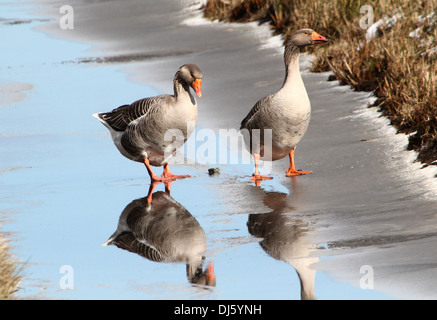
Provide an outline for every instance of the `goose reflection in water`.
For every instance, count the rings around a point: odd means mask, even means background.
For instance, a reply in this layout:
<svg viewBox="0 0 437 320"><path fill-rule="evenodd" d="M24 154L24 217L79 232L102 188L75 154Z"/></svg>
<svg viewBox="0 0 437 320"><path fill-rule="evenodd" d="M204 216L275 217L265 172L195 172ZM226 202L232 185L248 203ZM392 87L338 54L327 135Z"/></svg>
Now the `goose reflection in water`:
<svg viewBox="0 0 437 320"><path fill-rule="evenodd" d="M190 283L200 285L215 286L216 281L212 261L209 261L207 268L203 271L204 255L206 248L206 237L203 229L195 218L179 203L170 196L170 188L171 182L165 184L167 190L152 193L157 183L152 183L147 197L135 200L128 204L121 214L117 229L104 245L114 245L122 249L135 253L152 261L159 262L186 262L187 277Z"/></svg>
<svg viewBox="0 0 437 320"><path fill-rule="evenodd" d="M283 261L291 265L296 271L300 281L302 300L312 300L316 299L314 289L314 285L316 270L311 268L312 264L318 261L318 257L311 257L313 247L305 241L307 230L307 224L301 219L295 217L292 212L296 210L289 205L290 196L284 193L274 192L265 192L264 204L273 210L271 212L262 214L249 214L247 225L249 231L254 237L262 238L260 245L266 253L277 260Z"/></svg>

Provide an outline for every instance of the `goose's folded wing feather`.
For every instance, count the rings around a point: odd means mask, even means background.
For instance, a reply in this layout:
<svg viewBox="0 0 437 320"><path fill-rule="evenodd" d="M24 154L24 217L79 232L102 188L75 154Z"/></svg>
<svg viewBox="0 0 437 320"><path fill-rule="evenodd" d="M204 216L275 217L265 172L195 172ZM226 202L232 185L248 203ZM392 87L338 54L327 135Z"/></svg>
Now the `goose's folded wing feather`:
<svg viewBox="0 0 437 320"><path fill-rule="evenodd" d="M132 232L123 232L114 239L111 243L119 248L126 250L130 252L135 253L152 261L159 262L164 261L164 257L159 251L152 247L140 241L134 236Z"/></svg>
<svg viewBox="0 0 437 320"><path fill-rule="evenodd" d="M99 114L99 117L107 123L113 129L117 131L125 131L129 124L133 121L154 111L154 109L162 107L168 100L172 96L166 95L158 95L160 96L151 97L138 100L129 105L124 105L117 108L109 112Z"/></svg>
<svg viewBox="0 0 437 320"><path fill-rule="evenodd" d="M270 95L261 99L255 104L247 115L242 121L241 123L240 130L246 128L251 119L258 113L261 108L267 105L271 102L272 96Z"/></svg>

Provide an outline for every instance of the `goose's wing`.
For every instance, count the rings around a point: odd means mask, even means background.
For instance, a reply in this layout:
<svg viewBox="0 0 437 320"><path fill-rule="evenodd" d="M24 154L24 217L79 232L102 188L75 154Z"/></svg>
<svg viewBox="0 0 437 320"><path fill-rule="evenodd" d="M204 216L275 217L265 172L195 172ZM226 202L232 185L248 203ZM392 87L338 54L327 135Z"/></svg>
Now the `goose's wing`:
<svg viewBox="0 0 437 320"><path fill-rule="evenodd" d="M173 96L167 95L158 95L160 96L151 97L138 100L129 105L124 105L117 108L111 111L97 114L98 117L107 124L113 129L117 131L125 131L129 124L133 121L152 112L155 109L162 107L167 104L169 100Z"/></svg>
<svg viewBox="0 0 437 320"><path fill-rule="evenodd" d="M260 99L252 108L245 118L243 119L241 123L240 130L246 128L250 121L259 113L260 109L264 107L265 106L269 105L272 99L272 96L270 95Z"/></svg>
<svg viewBox="0 0 437 320"><path fill-rule="evenodd" d="M121 249L137 254L149 260L157 262L161 262L165 260L164 256L157 250L151 246L148 245L137 239L132 232L124 232L119 234L116 238L112 240L110 244L114 245Z"/></svg>

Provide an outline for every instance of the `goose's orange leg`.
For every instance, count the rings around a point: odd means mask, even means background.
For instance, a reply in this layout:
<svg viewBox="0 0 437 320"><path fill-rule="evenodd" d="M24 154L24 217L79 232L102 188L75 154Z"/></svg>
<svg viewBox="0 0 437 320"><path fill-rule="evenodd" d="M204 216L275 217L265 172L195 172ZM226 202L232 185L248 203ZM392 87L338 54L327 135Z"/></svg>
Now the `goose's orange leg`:
<svg viewBox="0 0 437 320"><path fill-rule="evenodd" d="M145 159L144 162L145 165L152 181L153 182L169 182L178 179L184 178L191 177L190 175L173 175L170 171L169 167L167 163L164 165L164 169L163 173L161 177L158 177L153 171L150 165L149 159Z"/></svg>
<svg viewBox="0 0 437 320"><path fill-rule="evenodd" d="M252 178L251 177L250 181L255 181L256 184L259 185L259 182L263 180L269 180L273 179L273 177L265 176L260 175L258 168L258 164L260 156L259 154L254 153L255 171Z"/></svg>
<svg viewBox="0 0 437 320"><path fill-rule="evenodd" d="M144 163L148 172L152 182L160 182L164 181L164 180L156 175L153 171L150 165L149 159L146 158L144 161Z"/></svg>
<svg viewBox="0 0 437 320"><path fill-rule="evenodd" d="M174 180L177 179L189 178L192 176L188 175L176 175L171 173L168 163L167 162L164 166L164 168L163 173L161 177L163 177L166 179Z"/></svg>
<svg viewBox="0 0 437 320"><path fill-rule="evenodd" d="M294 158L295 149L293 148L291 152L289 154L290 161L290 165L288 169L286 171L286 176L294 176L301 175L310 174L313 172L309 171L297 170L295 169Z"/></svg>

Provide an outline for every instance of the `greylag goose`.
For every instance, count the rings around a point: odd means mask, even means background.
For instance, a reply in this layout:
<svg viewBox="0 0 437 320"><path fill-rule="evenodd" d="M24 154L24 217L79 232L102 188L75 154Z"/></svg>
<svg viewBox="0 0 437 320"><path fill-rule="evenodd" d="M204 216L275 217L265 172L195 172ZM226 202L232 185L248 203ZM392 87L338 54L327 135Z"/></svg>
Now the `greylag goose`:
<svg viewBox="0 0 437 320"><path fill-rule="evenodd" d="M122 249L139 255L154 262L181 262L186 263L186 270L188 281L193 284L215 286L215 279L213 262L209 261L207 268L203 271L204 255L206 248L206 237L203 229L195 218L179 203L170 196L170 182L166 182L166 192L160 191L152 193L158 182L153 182L150 187L148 196L133 201L125 207L120 216L118 225L116 230L103 245L114 245Z"/></svg>
<svg viewBox="0 0 437 320"><path fill-rule="evenodd" d="M202 73L199 67L193 64L187 64L180 67L174 77L174 95L165 94L138 100L129 105L123 105L109 112L97 113L93 115L109 129L113 141L121 154L131 160L144 163L152 181L169 181L180 178L189 177L189 175L175 175L170 172L168 161L183 145L194 130L198 118L197 103L190 91L190 85L200 99L201 91ZM165 166L161 178L154 174L151 166ZM172 135L165 137L169 130L183 134L183 139L174 140Z"/></svg>
<svg viewBox="0 0 437 320"><path fill-rule="evenodd" d="M317 44L329 41L311 29L302 29L292 34L285 47L284 54L285 70L286 68L285 79L282 86L278 91L263 98L258 101L241 123L240 130L248 132L248 136L244 134L246 145L249 144L249 148L254 158L255 166L255 172L252 180L256 181L272 179L272 177L264 176L260 175L258 168L258 160L262 159L274 161L289 155L290 161L289 167L286 171L286 176L292 176L312 173L309 171L296 170L294 160L295 147L299 143L306 131L310 120L311 110L310 102L303 82L300 74L299 65L299 59L300 49L303 47ZM263 134L265 129L271 129L271 146L263 143L264 138ZM260 138L257 144L252 134L256 128L260 134Z"/></svg>

